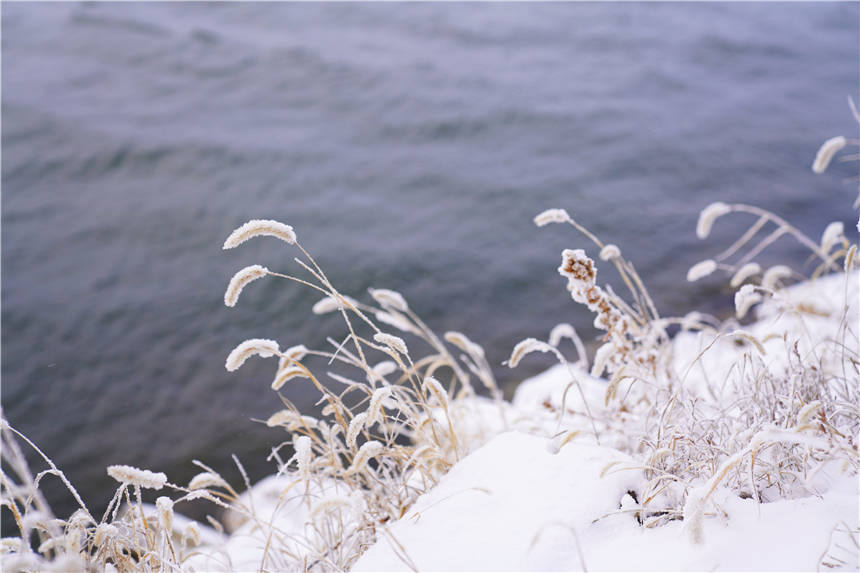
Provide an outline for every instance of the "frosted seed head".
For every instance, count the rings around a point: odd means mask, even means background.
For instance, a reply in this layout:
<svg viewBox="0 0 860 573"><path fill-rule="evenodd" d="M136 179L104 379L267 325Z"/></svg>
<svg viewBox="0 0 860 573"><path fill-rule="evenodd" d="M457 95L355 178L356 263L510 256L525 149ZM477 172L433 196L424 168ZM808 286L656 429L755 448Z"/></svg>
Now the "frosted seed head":
<svg viewBox="0 0 860 573"><path fill-rule="evenodd" d="M186 527L183 534L184 539L188 542L193 546L199 545L201 540L200 535L200 531L198 525L194 522L190 522Z"/></svg>
<svg viewBox="0 0 860 573"><path fill-rule="evenodd" d="M284 351L283 354L285 358L290 359L297 361L301 361L305 357L308 352L307 346L301 345L296 345L289 348Z"/></svg>
<svg viewBox="0 0 860 573"><path fill-rule="evenodd" d="M305 474L309 473L312 459L312 442L310 437L306 436L300 436L294 441L295 454L295 458L297 462L299 471Z"/></svg>
<svg viewBox="0 0 860 573"><path fill-rule="evenodd" d="M359 303L354 299L345 295L340 295L339 293L338 297L328 296L318 301L312 308L312 313L319 315L325 314L339 310L343 307L357 307Z"/></svg>
<svg viewBox="0 0 860 573"><path fill-rule="evenodd" d="M271 385L272 390L278 391L286 382L295 378L307 378L307 372L302 368L298 366L292 366L279 370Z"/></svg>
<svg viewBox="0 0 860 573"><path fill-rule="evenodd" d="M372 394L370 404L367 411L368 417L366 425L369 426L380 420L380 415L384 400L391 396L392 392L391 387L382 387L376 389Z"/></svg>
<svg viewBox="0 0 860 573"><path fill-rule="evenodd" d="M393 290L385 289L371 289L369 291L374 300L385 308L393 309L402 312L406 312L408 309L408 305L403 296L399 293Z"/></svg>
<svg viewBox="0 0 860 573"><path fill-rule="evenodd" d="M408 350L405 342L401 338L388 334L379 332L375 334L373 338L375 341L386 346L402 355L408 355Z"/></svg>
<svg viewBox="0 0 860 573"><path fill-rule="evenodd" d="M357 448L356 442L358 435L365 426L365 423L368 417L368 412L363 412L356 415L352 420L349 425L346 437L346 443L349 448Z"/></svg>
<svg viewBox="0 0 860 573"><path fill-rule="evenodd" d="M319 315L330 313L335 311L339 309L339 305L337 300L332 297L325 297L313 305L312 310L313 313Z"/></svg>
<svg viewBox="0 0 860 573"><path fill-rule="evenodd" d="M475 356L483 358L485 355L483 348L476 343L470 340L467 336L460 332L454 331L449 331L444 334L444 339L468 354L472 356Z"/></svg>
<svg viewBox="0 0 860 573"><path fill-rule="evenodd" d="M538 214L534 219L534 223L539 227L541 227L551 223L563 223L572 220L566 210L562 209L548 209Z"/></svg>
<svg viewBox="0 0 860 573"><path fill-rule="evenodd" d="M737 318L743 318L751 307L762 300L761 295L755 291L755 287L750 284L743 285L735 294L734 300Z"/></svg>
<svg viewBox="0 0 860 573"><path fill-rule="evenodd" d="M418 333L419 331L413 326L411 322L402 315L395 312L387 312L382 311L375 313L376 319L380 322L394 327L404 332Z"/></svg>
<svg viewBox="0 0 860 573"><path fill-rule="evenodd" d="M756 263L752 262L744 265L732 276L730 283L730 287L736 288L749 278L761 272L761 267Z"/></svg>
<svg viewBox="0 0 860 573"><path fill-rule="evenodd" d="M557 347L563 338L569 338L574 341L577 337L575 330L569 323L560 323L551 330L548 341L551 346Z"/></svg>
<svg viewBox="0 0 860 573"><path fill-rule="evenodd" d="M696 264L689 269L686 277L688 282L694 282L713 273L717 268L717 263L711 259L707 259Z"/></svg>
<svg viewBox="0 0 860 573"><path fill-rule="evenodd" d="M817 174L821 174L826 170L835 154L846 146L847 142L846 138L842 136L837 136L826 141L822 144L817 153L812 166L812 171Z"/></svg>
<svg viewBox="0 0 860 573"><path fill-rule="evenodd" d="M222 477L210 472L203 472L198 474L189 482L188 487L189 490L198 490L211 487L219 487L229 489L228 483Z"/></svg>
<svg viewBox="0 0 860 573"><path fill-rule="evenodd" d="M426 393L434 396L441 406L447 411L449 404L448 395L441 383L433 377L428 376L424 381L422 385L422 390Z"/></svg>
<svg viewBox="0 0 860 573"><path fill-rule="evenodd" d="M118 536L119 532L118 528L116 526L106 523L101 523L96 527L94 537L94 544L99 547L105 544L105 542Z"/></svg>
<svg viewBox="0 0 860 573"><path fill-rule="evenodd" d="M531 352L538 351L543 353L548 352L552 352L553 348L549 345L534 338L527 338L518 343L514 348L510 357L507 363L508 367L512 368L516 367L523 357Z"/></svg>
<svg viewBox="0 0 860 573"><path fill-rule="evenodd" d="M601 377L604 371L605 371L608 360L614 354L615 350L614 344L610 342L599 347L595 353L594 360L590 374L594 377Z"/></svg>
<svg viewBox="0 0 860 573"><path fill-rule="evenodd" d="M356 454L351 465L347 471L347 475L353 474L361 470L367 463L370 459L376 457L383 452L384 448L383 444L375 440L371 440L362 445Z"/></svg>
<svg viewBox="0 0 860 573"><path fill-rule="evenodd" d="M384 377L393 373L397 371L397 366L394 362L389 360L385 360L378 363L372 369L375 374L380 377Z"/></svg>
<svg viewBox="0 0 860 573"><path fill-rule="evenodd" d="M819 411L822 407L822 403L818 399L807 404L798 412L797 419L797 425L802 425Z"/></svg>
<svg viewBox="0 0 860 573"><path fill-rule="evenodd" d="M681 330L690 330L699 327L704 318L704 317L700 312L696 311L691 311L682 318L681 323Z"/></svg>
<svg viewBox="0 0 860 573"><path fill-rule="evenodd" d="M167 478L165 474L160 472L156 473L148 470L143 470L132 466L122 465L113 465L107 467L107 471L108 475L117 481L127 485L138 486L142 488L153 489L157 490L163 488L167 482Z"/></svg>
<svg viewBox="0 0 860 573"><path fill-rule="evenodd" d="M259 265L251 265L240 270L232 277L224 294L224 302L226 306L231 307L235 306L242 291L247 284L264 276L269 272L267 268Z"/></svg>
<svg viewBox="0 0 860 573"><path fill-rule="evenodd" d="M778 283L784 279L791 277L793 273L791 269L784 265L776 265L769 268L764 274L762 279L761 286L766 289L774 290L779 286Z"/></svg>
<svg viewBox="0 0 860 573"><path fill-rule="evenodd" d="M830 250L839 242L845 239L844 234L844 226L842 222L831 222L826 228L821 238L821 249L825 254L829 254Z"/></svg>
<svg viewBox="0 0 860 573"><path fill-rule="evenodd" d="M291 226L272 220L250 220L232 232L223 245L223 249L231 249L239 245L252 238L259 236L272 236L280 239L290 244L295 244L296 240L295 232Z"/></svg>
<svg viewBox="0 0 860 573"><path fill-rule="evenodd" d="M266 339L248 339L241 343L231 351L225 363L225 368L229 371L234 371L243 365L246 360L252 356L257 355L264 358L270 357L279 352L279 348L277 342Z"/></svg>
<svg viewBox="0 0 860 573"><path fill-rule="evenodd" d="M595 286L597 269L592 259L586 256L584 250L580 249L573 250L565 249L562 254L562 264L557 271L568 279L567 289L571 294L574 300L580 303L587 303L587 298L586 293Z"/></svg>
<svg viewBox="0 0 860 573"><path fill-rule="evenodd" d="M701 212L697 223L696 234L699 239L704 239L709 235L713 224L717 218L730 212L732 207L722 202L715 202L704 208Z"/></svg>
<svg viewBox="0 0 860 573"><path fill-rule="evenodd" d="M266 422L267 427L288 426L292 425L297 419L299 415L291 410L285 409L277 412L269 417Z"/></svg>
<svg viewBox="0 0 860 573"><path fill-rule="evenodd" d="M601 260L608 261L620 257L621 253L619 248L613 244L606 244L601 250L599 255Z"/></svg>
<svg viewBox="0 0 860 573"><path fill-rule="evenodd" d="M156 503L156 507L158 512L159 520L163 528L168 532L172 531L173 521L173 501L168 497L162 496L157 498Z"/></svg>
<svg viewBox="0 0 860 573"><path fill-rule="evenodd" d="M297 363L303 359L309 350L303 345L297 345L280 352L280 357L278 367L278 373L289 368L298 368Z"/></svg>

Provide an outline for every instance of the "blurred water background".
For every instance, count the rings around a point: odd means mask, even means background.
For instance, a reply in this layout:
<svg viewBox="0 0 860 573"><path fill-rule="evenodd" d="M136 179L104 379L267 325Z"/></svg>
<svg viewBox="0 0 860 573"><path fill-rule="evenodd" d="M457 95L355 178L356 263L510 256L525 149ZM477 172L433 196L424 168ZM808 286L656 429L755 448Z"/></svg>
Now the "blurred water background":
<svg viewBox="0 0 860 573"><path fill-rule="evenodd" d="M255 479L272 471L264 456L284 435L250 420L265 418L281 406L268 386L276 363L256 359L232 375L222 367L227 353L244 338L258 337L317 347L346 331L337 317L317 318L309 312L318 295L282 280L262 280L249 287L234 310L222 305L224 287L236 269L258 262L274 270L295 271L294 251L273 239L258 240L226 253L220 247L231 230L251 218L274 218L291 224L343 292L362 298L369 286L398 289L436 331L461 330L482 344L509 394L517 381L550 365L547 357L530 357L514 372L500 366L516 342L527 336L545 337L554 324L568 320L592 340L591 316L571 301L557 272L561 249L589 246L569 227L535 228L531 218L547 207L563 207L635 262L663 314L682 314L696 308L728 316L732 297L719 276L688 286L683 279L690 265L717 252L750 221L742 218L718 221L712 242L694 236L697 212L711 201L745 201L773 209L816 238L828 222L841 219L853 233L856 164L837 163L827 175L815 177L808 169L819 145L830 136L857 134L845 97L858 92L858 5L854 3L537 4L3 3L2 8L2 400L5 414L61 466L94 508L104 507L113 488L104 466L122 462L163 472L181 484L196 472L189 460L199 458L239 480L228 455L236 452ZM759 260L763 263L791 261L806 271L804 250L785 240ZM317 399L307 385L296 384L285 394L304 408ZM62 513L73 508L55 488L49 489Z"/></svg>

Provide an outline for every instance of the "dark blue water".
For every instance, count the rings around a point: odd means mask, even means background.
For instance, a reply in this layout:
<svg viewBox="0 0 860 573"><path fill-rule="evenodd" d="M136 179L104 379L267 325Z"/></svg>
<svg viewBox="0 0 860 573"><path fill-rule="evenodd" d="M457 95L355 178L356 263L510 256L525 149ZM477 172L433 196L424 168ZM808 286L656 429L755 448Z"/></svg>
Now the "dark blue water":
<svg viewBox="0 0 860 573"><path fill-rule="evenodd" d="M263 456L282 436L250 421L277 411L280 402L268 388L275 363L253 360L235 375L223 370L224 357L236 343L253 336L323 348L326 335L343 336L337 318L315 318L308 309L318 296L293 284L264 280L249 287L236 309L223 307L223 288L236 269L255 263L293 272L293 250L267 239L224 253L220 245L232 229L250 218L274 218L291 224L343 292L359 296L372 286L398 289L435 330L462 330L482 344L506 387L549 364L534 357L513 373L499 366L517 340L544 335L559 321L571 321L591 338L590 315L570 300L556 271L562 248L587 246L571 229L533 227L532 217L547 207L563 207L634 261L664 314L730 310L731 297L717 279L684 285L686 269L735 237L742 220L718 222L713 243L694 238L697 211L714 200L752 202L777 211L817 238L829 220L842 220L853 230L856 164L837 163L827 176L814 177L808 168L820 143L831 136L857 134L845 97L858 92L858 4L172 4L2 4L2 401L7 417L48 452L96 507L110 496L105 464L127 463L165 472L179 482L195 472L188 460L195 457L230 471L229 454L235 451L257 477L270 469ZM761 262L803 261L805 253L787 240ZM317 398L302 387L291 387L286 394L302 406Z"/></svg>

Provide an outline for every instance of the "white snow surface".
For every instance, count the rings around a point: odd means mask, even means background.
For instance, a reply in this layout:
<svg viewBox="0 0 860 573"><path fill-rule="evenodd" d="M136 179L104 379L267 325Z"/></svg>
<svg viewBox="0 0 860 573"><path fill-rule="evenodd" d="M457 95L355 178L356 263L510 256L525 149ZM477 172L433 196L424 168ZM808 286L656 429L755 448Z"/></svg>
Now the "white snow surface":
<svg viewBox="0 0 860 573"><path fill-rule="evenodd" d="M549 439L515 432L501 434L457 464L431 491L421 497L404 517L389 527L385 535L359 559L353 571L404 571L411 567L398 556L405 554L419 571L518 571L593 570L648 571L729 570L815 570L828 545L829 535L842 522L856 525L858 493L856 477L841 476L821 499L808 498L764 504L729 496L719 501L724 514L705 521L703 544L692 544L682 532L681 521L650 529L641 528L630 511L620 510L633 500L625 497L643 478L630 459L613 449L571 442L552 455ZM601 476L601 472L613 461L625 462ZM849 552L842 557L857 565L857 557Z"/></svg>

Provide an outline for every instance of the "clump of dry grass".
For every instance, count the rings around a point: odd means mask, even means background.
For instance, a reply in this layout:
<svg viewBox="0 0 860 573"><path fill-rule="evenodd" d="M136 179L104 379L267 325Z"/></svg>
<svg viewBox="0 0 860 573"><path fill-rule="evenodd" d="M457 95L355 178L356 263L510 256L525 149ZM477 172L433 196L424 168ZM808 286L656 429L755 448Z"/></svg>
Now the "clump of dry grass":
<svg viewBox="0 0 860 573"><path fill-rule="evenodd" d="M719 510L712 496L719 486L762 502L817 493L822 474L860 470L860 457L855 439L860 429L860 346L858 342L855 258L857 247L846 240L842 223L832 222L817 242L777 215L751 205L716 202L703 209L696 228L698 237L706 239L718 218L734 214L756 216L749 228L724 251L691 267L687 280L694 281L721 269L732 278L738 320L756 305L768 323L754 332L741 328L735 319L721 322L694 312L684 317L660 317L634 269L614 245L608 246L560 209L551 209L535 217L536 224L560 223L572 225L598 247L601 259L613 261L633 299L629 305L609 287L597 284L597 264L581 249L563 251L561 272L573 299L595 314L594 326L607 332L594 357L593 375L609 372L604 404L584 405L584 413L599 430L600 439L633 455L649 479L637 496L636 517L646 528L681 518L692 540L701 541L703 515ZM814 266L809 277L780 264L763 271L755 258L784 235L791 237L810 250ZM795 300L785 288L801 280L813 280L828 274L843 285L825 305ZM821 171L842 146L827 142L815 162ZM567 429L560 424L567 407L547 404L558 411L560 437L576 433L576 418ZM539 349L552 345L529 338L514 349L514 357L524 348ZM683 332L673 341L665 334L672 324ZM624 471L619 466L606 471ZM573 374L571 385L579 383Z"/></svg>
<svg viewBox="0 0 860 573"><path fill-rule="evenodd" d="M288 436L271 454L285 480L285 498L300 499L307 516L302 532L278 532L272 527L273 541L267 548L266 557L294 568L346 570L378 536L387 522L399 519L420 493L432 486L472 445L481 429L464 422L469 414L465 399L477 396L471 383L474 376L495 398L501 421L505 412L495 378L481 348L461 333L451 332L440 338L420 319L400 293L386 289L369 289L371 302L361 302L338 291L289 226L270 221L256 226L252 220L234 231L224 246L228 249L255 236L268 235L271 228L290 228L289 241L302 255L294 260L306 276L277 273L256 265L242 269L229 282L224 303L233 307L243 286L266 275L286 279L315 290L324 297L312 307L315 313L339 312L346 328L345 336L329 340L330 349L310 349L300 344L282 352L275 341L252 339L239 344L227 359L227 370L234 370L252 355L279 357L272 385L285 407L267 420L269 426L282 428ZM322 419L301 414L284 393L290 383L311 383L320 395ZM291 448L294 454L285 461L280 452ZM322 364L327 370L322 377L316 368ZM250 232L259 226L267 232ZM294 488L295 497L286 491Z"/></svg>
<svg viewBox="0 0 860 573"><path fill-rule="evenodd" d="M2 418L0 433L2 439L3 467L0 476L2 487L2 505L12 514L17 535L3 538L0 561L5 571L112 571L125 572L182 570L188 559L194 555L202 541L200 526L190 520L174 515L174 504L204 498L225 508L239 496L227 487L229 493L201 491L169 483L165 474L127 466L109 466L107 471L119 484L106 511L101 517L93 515L68 479L39 448ZM43 479L58 479L80 507L67 519L57 518L40 490ZM34 451L47 468L36 473L32 472L21 447L21 441ZM143 502L141 489L173 491L175 499L165 496L158 497L155 507Z"/></svg>

